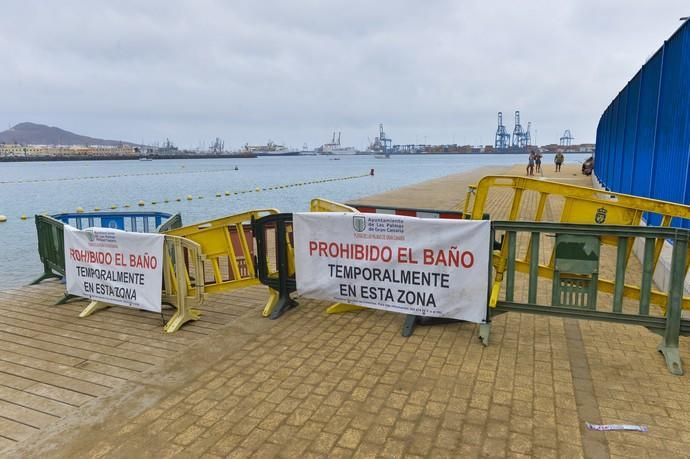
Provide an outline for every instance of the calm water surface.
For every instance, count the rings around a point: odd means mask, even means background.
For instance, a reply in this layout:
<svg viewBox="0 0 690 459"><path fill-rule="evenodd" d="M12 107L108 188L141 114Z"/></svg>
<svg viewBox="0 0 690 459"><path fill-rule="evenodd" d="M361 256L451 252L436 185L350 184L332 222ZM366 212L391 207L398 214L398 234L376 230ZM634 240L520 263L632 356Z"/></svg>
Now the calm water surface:
<svg viewBox="0 0 690 459"><path fill-rule="evenodd" d="M526 162L524 155L416 155L405 157L394 156L387 160L376 159L372 156L343 156L337 161L321 156L243 159L208 159L184 160L0 163L0 214L8 216L8 222L0 224L0 289L24 285L42 273L42 266L38 258L34 214L72 212L79 206L89 211L97 207L107 210L113 205L130 205L132 210L142 209L181 213L185 225L256 208L272 207L287 212L308 210L310 198L321 197L342 202L386 191L407 185L487 165L507 165ZM224 192L251 190L306 181L366 174L371 168L375 168L375 176L269 191L255 192L225 197ZM584 160L586 155L569 155L567 161ZM139 199L148 203L143 209L136 206ZM543 163L549 167L554 160L547 156ZM29 217L25 222L18 219L23 213ZM167 204L161 203L165 198L174 201ZM184 199L188 194L195 198L191 201ZM223 193L223 198L215 198L216 193ZM184 198L181 202L174 202L176 197ZM152 206L152 200L160 203Z"/></svg>

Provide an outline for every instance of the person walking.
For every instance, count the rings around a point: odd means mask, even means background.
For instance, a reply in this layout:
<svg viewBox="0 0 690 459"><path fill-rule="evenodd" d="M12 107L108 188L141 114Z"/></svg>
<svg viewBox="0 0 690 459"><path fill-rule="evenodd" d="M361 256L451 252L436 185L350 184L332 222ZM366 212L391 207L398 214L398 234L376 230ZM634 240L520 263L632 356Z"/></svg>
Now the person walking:
<svg viewBox="0 0 690 459"><path fill-rule="evenodd" d="M536 172L540 174L542 173L541 167L541 163L542 155L538 150L536 153L535 151L535 158Z"/></svg>
<svg viewBox="0 0 690 459"><path fill-rule="evenodd" d="M564 161L564 156L562 152L557 152L554 159L555 163L555 169L556 173L561 171L561 166Z"/></svg>
<svg viewBox="0 0 690 459"><path fill-rule="evenodd" d="M528 158L527 173L528 176L533 176L534 174L534 167L536 155L534 151L535 150L531 150Z"/></svg>

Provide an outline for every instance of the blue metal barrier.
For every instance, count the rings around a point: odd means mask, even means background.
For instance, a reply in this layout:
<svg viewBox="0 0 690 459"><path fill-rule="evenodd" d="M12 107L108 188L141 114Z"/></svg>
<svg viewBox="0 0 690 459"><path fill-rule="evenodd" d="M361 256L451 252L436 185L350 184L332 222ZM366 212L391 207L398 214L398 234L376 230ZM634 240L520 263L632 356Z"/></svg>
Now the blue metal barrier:
<svg viewBox="0 0 690 459"><path fill-rule="evenodd" d="M643 66L610 104L602 115L597 128L595 175L608 190L690 205L690 20L686 20L683 24ZM662 216L650 213L644 216L651 225L658 225ZM673 219L671 226L690 228L690 222Z"/></svg>
<svg viewBox="0 0 690 459"><path fill-rule="evenodd" d="M174 216L172 214L160 212L152 212L136 211L134 212L97 212L75 213L65 213L52 215L52 217L64 223L80 229L91 227L99 227L117 229L130 232L156 232L158 228L165 221Z"/></svg>
<svg viewBox="0 0 690 459"><path fill-rule="evenodd" d="M48 278L62 278L65 273L65 267L63 237L63 225L68 224L79 229L94 227L103 227L132 232L161 232L181 227L182 221L180 214L171 214L160 212L101 212L79 213L65 213L49 216L35 215L38 240L39 256L44 266L44 271L42 275L32 282L32 286ZM62 301L70 298L68 295Z"/></svg>

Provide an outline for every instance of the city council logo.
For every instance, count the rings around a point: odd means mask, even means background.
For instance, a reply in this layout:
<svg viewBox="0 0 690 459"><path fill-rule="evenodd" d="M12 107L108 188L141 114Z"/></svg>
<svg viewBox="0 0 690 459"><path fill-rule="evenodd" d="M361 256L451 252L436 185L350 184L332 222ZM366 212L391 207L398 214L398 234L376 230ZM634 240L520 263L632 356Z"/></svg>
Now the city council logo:
<svg viewBox="0 0 690 459"><path fill-rule="evenodd" d="M595 222L598 224L602 224L604 223L606 219L607 211L604 207L597 209L597 211L595 217Z"/></svg>
<svg viewBox="0 0 690 459"><path fill-rule="evenodd" d="M353 226L354 230L358 232L362 232L365 230L366 226L366 220L364 216L354 216L353 219Z"/></svg>
<svg viewBox="0 0 690 459"><path fill-rule="evenodd" d="M93 242L95 238L93 231L88 230L84 232L86 233L87 239L91 242Z"/></svg>

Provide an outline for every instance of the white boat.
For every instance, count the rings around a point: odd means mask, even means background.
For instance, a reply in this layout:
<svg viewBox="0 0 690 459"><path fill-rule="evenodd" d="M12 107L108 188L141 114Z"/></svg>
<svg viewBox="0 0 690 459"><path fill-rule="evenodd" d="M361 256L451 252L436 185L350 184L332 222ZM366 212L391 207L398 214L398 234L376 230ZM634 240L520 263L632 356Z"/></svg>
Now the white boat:
<svg viewBox="0 0 690 459"><path fill-rule="evenodd" d="M152 161L152 159L147 157L142 157L138 159L141 161Z"/></svg>
<svg viewBox="0 0 690 459"><path fill-rule="evenodd" d="M251 146L247 144L242 148L241 152L253 154L257 156L268 156L272 157L283 156L295 156L300 154L300 150L288 148L282 145L279 145L269 140L267 145Z"/></svg>
<svg viewBox="0 0 690 459"><path fill-rule="evenodd" d="M354 155L359 152L353 147L343 147L340 142L341 134L339 131L337 138L334 130L331 143L327 143L316 149L319 155Z"/></svg>

